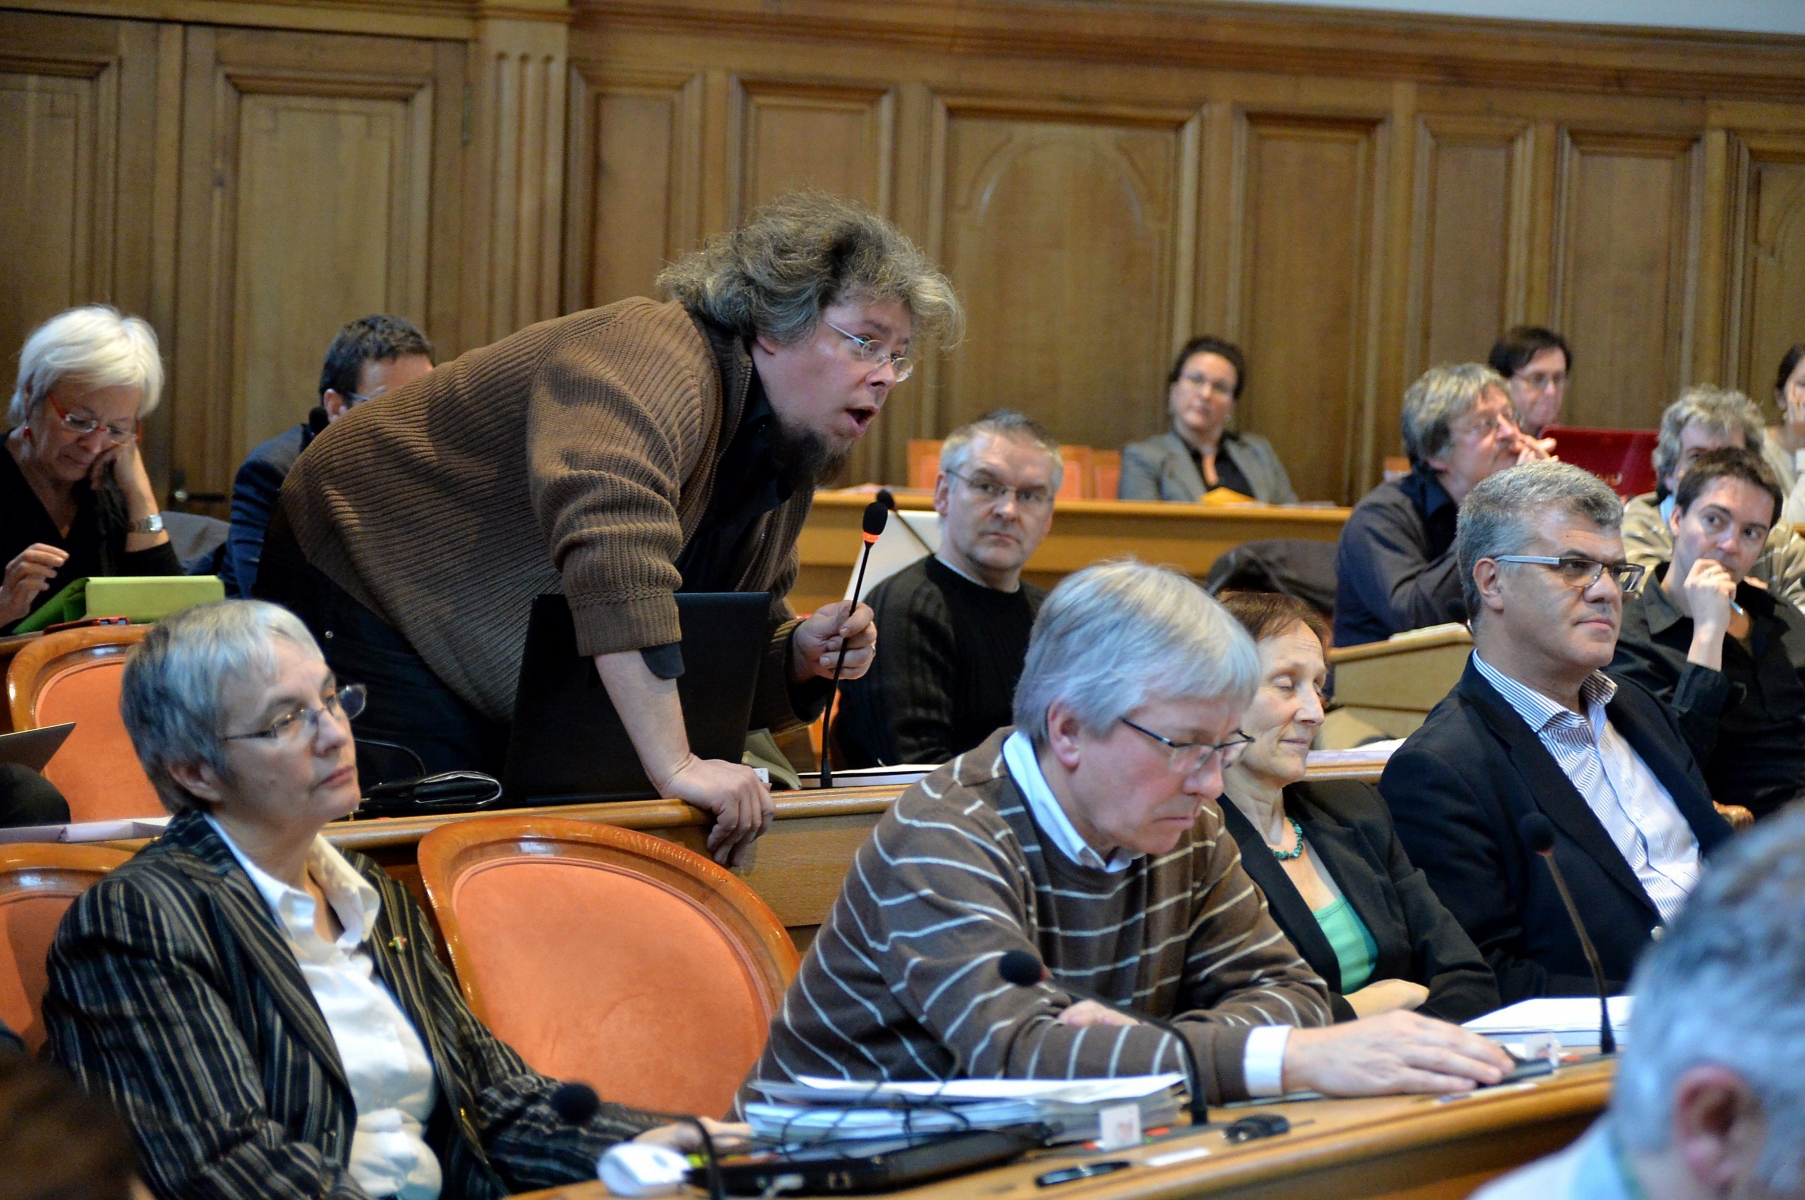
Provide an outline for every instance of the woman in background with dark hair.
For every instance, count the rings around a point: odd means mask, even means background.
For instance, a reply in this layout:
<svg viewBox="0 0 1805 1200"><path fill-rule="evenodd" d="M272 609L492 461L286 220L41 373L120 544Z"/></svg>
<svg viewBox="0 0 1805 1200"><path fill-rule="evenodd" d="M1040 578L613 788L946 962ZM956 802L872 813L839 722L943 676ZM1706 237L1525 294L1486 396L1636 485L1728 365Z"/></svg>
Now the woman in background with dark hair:
<svg viewBox="0 0 1805 1200"><path fill-rule="evenodd" d="M1164 434L1124 447L1118 499L1195 502L1210 490L1223 487L1265 503L1297 503L1297 498L1284 467L1266 438L1229 429L1246 374L1243 354L1236 345L1210 336L1195 337L1181 350L1168 377L1168 402L1173 426Z"/></svg>
<svg viewBox="0 0 1805 1200"><path fill-rule="evenodd" d="M1781 424L1767 429L1762 454L1778 476L1787 498L1781 517L1783 521L1797 525L1805 522L1805 494L1798 494L1798 485L1805 472L1801 470L1801 460L1805 460L1805 341L1790 347L1780 360L1775 382L1774 397Z"/></svg>
<svg viewBox="0 0 1805 1200"><path fill-rule="evenodd" d="M1301 600L1277 593L1237 592L1220 595L1221 604L1256 638L1262 675L1254 700L1242 715L1241 731L1254 740L1237 762L1224 770L1221 804L1225 826L1240 846L1244 868L1267 896L1271 915L1305 960L1328 984L1336 1020L1348 1020L1402 1008L1458 1023L1500 1006L1495 977L1478 950L1403 851L1384 800L1371 784L1350 780L1305 782L1307 753L1324 712L1326 626L1318 612Z"/></svg>

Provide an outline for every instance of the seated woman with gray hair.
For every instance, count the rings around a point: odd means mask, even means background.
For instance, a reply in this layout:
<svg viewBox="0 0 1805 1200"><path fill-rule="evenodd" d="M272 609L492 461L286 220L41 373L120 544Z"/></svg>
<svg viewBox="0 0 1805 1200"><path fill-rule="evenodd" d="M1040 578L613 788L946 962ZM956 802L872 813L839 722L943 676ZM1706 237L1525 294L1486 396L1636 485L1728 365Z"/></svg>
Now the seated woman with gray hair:
<svg viewBox="0 0 1805 1200"><path fill-rule="evenodd" d="M349 721L363 706L362 688L335 680L307 629L289 612L266 602L226 601L190 609L155 625L127 663L120 705L135 749L173 818L165 834L78 898L58 930L49 959L44 1015L52 1053L92 1094L112 1100L132 1130L146 1181L158 1197L493 1197L595 1177L597 1156L629 1137L687 1146L691 1133L661 1117L608 1104L582 1125L566 1124L549 1103L558 1082L537 1074L475 1019L434 950L433 929L405 889L366 857L338 852L319 835L325 823L351 813L360 802Z"/></svg>
<svg viewBox="0 0 1805 1200"><path fill-rule="evenodd" d="M1495 1046L1457 1027L1402 1011L1331 1028L1325 987L1275 926L1212 802L1222 789L1222 772L1247 742L1236 726L1258 678L1258 656L1249 635L1189 577L1127 560L1093 566L1064 579L1039 610L1014 704L1015 723L904 791L865 843L776 1020L748 1087L810 1074L864 1080L976 1077L1105 1077L1184 1069L1174 1037L1134 1018L1137 1011L1176 1022L1199 1062L1204 1099L1211 1104L1303 1088L1331 1094L1462 1090L1501 1079L1510 1062ZM1005 984L1001 960L1010 953L1045 964L1045 981L1030 987Z"/></svg>
<svg viewBox="0 0 1805 1200"><path fill-rule="evenodd" d="M7 454L0 455L0 561L6 565L0 581L0 633L4 633L74 579L103 575L176 575L183 570L169 540L138 445L144 419L157 407L164 378L155 335L148 323L100 304L66 311L34 329L21 351L17 384L8 412Z"/></svg>

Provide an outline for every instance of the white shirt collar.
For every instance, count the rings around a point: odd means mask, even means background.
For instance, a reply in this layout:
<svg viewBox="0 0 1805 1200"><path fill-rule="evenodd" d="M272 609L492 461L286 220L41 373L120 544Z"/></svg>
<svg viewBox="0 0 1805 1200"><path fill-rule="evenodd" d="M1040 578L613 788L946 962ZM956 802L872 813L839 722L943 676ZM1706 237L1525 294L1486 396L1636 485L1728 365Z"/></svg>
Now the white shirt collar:
<svg viewBox="0 0 1805 1200"><path fill-rule="evenodd" d="M380 898L374 887L325 839L317 834L308 854L307 869L331 905L344 932L337 942L342 950L361 945L371 935L380 912ZM246 872L282 926L291 936L314 931L314 899L306 892L273 877L252 861L210 813L205 818Z"/></svg>
<svg viewBox="0 0 1805 1200"><path fill-rule="evenodd" d="M1533 730L1539 734L1551 723L1571 714L1571 710L1539 692L1506 675L1488 663L1475 650L1472 657L1477 669ZM1594 671L1580 685L1580 699L1587 709L1587 719L1596 733L1604 718L1604 710L1614 696L1617 684L1601 671Z"/></svg>
<svg viewBox="0 0 1805 1200"><path fill-rule="evenodd" d="M1107 861L1085 841L1075 828L1052 792L1039 766L1033 743L1025 732L1017 730L1006 739L1003 748L1005 762L1036 823L1065 857L1079 866L1114 873L1126 871L1141 855L1120 847L1113 849Z"/></svg>

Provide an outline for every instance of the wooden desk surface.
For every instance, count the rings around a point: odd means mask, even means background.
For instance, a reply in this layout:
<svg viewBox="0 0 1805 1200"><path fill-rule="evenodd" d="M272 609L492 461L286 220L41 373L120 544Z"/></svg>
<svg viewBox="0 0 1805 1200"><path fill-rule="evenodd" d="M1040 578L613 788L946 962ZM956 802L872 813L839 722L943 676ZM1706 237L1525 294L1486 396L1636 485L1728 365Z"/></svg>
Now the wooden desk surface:
<svg viewBox="0 0 1805 1200"><path fill-rule="evenodd" d="M1247 1111L1282 1111L1294 1124L1290 1134L1232 1146L1216 1131L1165 1140L1129 1151L1105 1154L1050 1151L1013 1165L894 1194L920 1200L991 1200L1002 1195L1027 1200L1047 1194L1033 1183L1038 1174L1087 1158L1144 1159L1191 1148L1208 1149L1208 1155L1161 1167L1139 1167L1059 1186L1057 1200L1171 1200L1199 1196L1268 1200L1303 1197L1319 1200L1366 1200L1370 1198L1437 1200L1465 1197L1490 1178L1568 1145L1601 1113L1608 1099L1615 1063L1606 1062L1570 1067L1545 1078L1447 1101L1425 1096L1306 1102L1237 1110L1212 1109L1212 1119L1232 1118ZM610 1194L598 1181L531 1193L540 1200L602 1200Z"/></svg>
<svg viewBox="0 0 1805 1200"><path fill-rule="evenodd" d="M1346 508L1252 505L1225 507L1178 503L1069 500L1057 503L1050 533L1027 564L1023 577L1049 589L1067 574L1101 560L1132 553L1149 562L1174 565L1201 578L1220 555L1245 542L1267 538L1297 538L1335 542L1351 510ZM842 597L859 550L862 513L873 497L859 492L818 492L799 540L800 573L789 600L798 613ZM931 498L921 493L897 494L899 509L931 509Z"/></svg>

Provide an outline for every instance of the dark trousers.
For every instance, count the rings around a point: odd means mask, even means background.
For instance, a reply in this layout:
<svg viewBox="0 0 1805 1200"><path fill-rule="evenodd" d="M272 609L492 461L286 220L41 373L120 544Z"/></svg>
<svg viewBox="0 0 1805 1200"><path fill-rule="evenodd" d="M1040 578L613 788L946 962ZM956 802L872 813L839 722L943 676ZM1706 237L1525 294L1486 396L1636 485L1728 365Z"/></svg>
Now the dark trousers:
<svg viewBox="0 0 1805 1200"><path fill-rule="evenodd" d="M510 731L505 723L490 721L442 682L402 634L305 560L279 513L265 540L255 592L258 597L287 607L303 620L320 644L327 664L342 683L362 683L368 690L367 706L353 724L359 743L359 779L365 790L375 783L411 777L417 773L405 757L367 743L381 741L402 745L418 757L427 774L460 769L480 771L500 777Z"/></svg>

